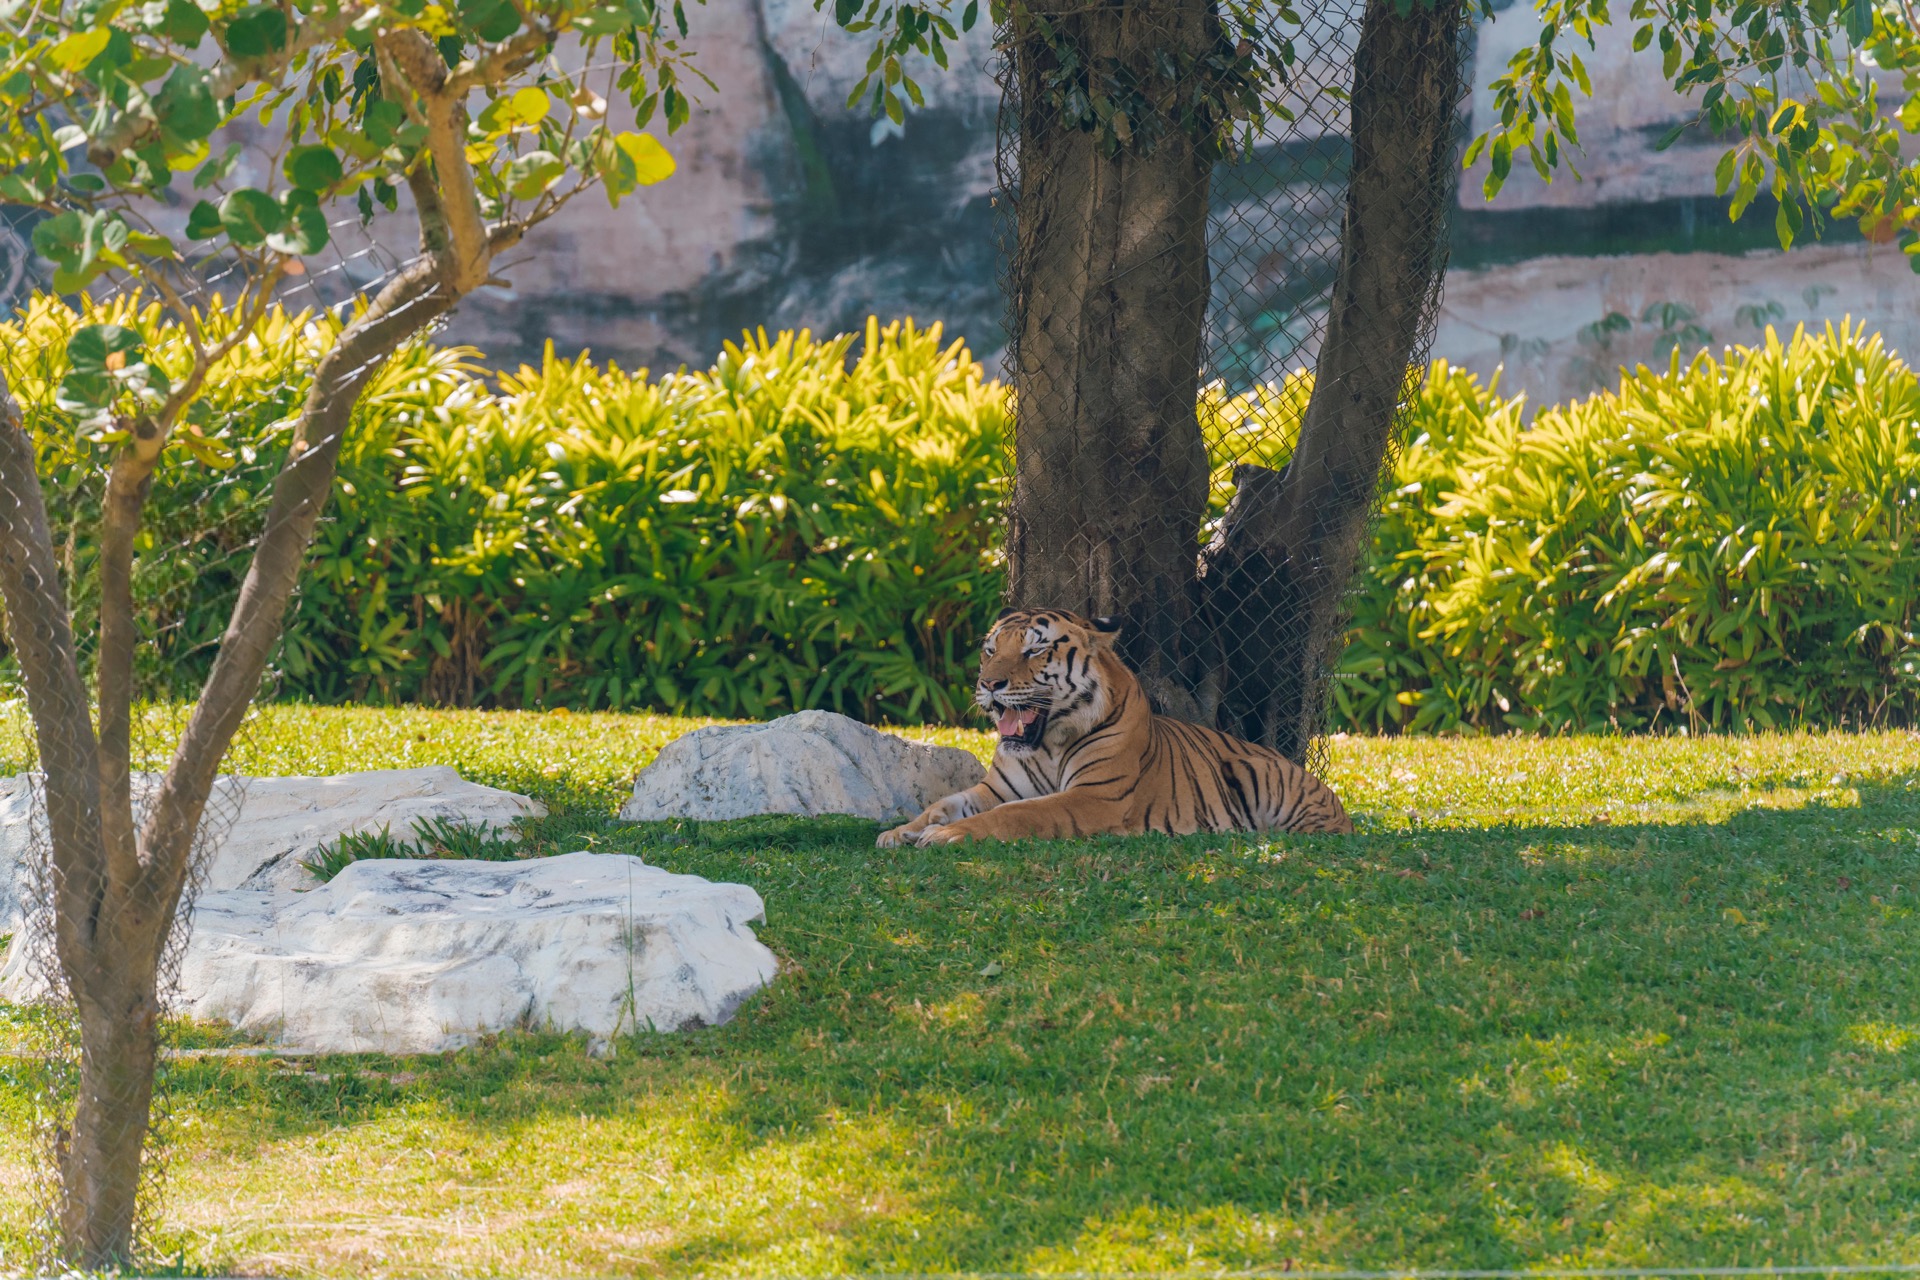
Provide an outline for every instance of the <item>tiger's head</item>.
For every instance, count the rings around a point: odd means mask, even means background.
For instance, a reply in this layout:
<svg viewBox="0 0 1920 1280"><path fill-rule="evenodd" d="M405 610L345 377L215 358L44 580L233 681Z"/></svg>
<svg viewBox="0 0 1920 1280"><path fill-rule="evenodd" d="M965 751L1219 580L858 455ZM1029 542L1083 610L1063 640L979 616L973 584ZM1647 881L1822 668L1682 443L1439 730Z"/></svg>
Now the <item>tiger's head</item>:
<svg viewBox="0 0 1920 1280"><path fill-rule="evenodd" d="M980 708L996 721L1000 748L1020 755L1041 750L1051 730L1055 745L1077 739L1097 723L1109 704L1117 674L1123 679L1127 672L1110 650L1119 626L1114 619L1089 619L1062 610L1008 610L1003 612L984 640L975 697Z"/></svg>

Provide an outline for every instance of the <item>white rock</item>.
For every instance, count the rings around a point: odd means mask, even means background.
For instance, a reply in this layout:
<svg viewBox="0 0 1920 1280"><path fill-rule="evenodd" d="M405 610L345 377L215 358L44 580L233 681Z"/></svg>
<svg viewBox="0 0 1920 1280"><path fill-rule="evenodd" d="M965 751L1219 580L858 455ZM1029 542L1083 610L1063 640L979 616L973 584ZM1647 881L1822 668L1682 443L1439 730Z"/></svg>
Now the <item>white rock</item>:
<svg viewBox="0 0 1920 1280"><path fill-rule="evenodd" d="M239 812L208 862L202 887L209 892L238 888L295 890L311 888L314 882L301 863L322 845L346 833L389 829L396 839L411 839L416 819L436 819L506 831L517 818L546 816L545 806L528 797L464 780L448 765L321 776L221 778L225 794L239 793Z"/></svg>
<svg viewBox="0 0 1920 1280"><path fill-rule="evenodd" d="M430 766L313 777L220 777L209 801L205 824L216 843L203 869L202 891L215 892L245 887L282 892L310 889L316 883L301 864L321 846L346 833L389 829L398 840L412 838L415 819L434 818L504 830L517 818L545 816L545 807L528 797L466 781L450 766ZM0 934L18 927L34 806L30 779L23 775L0 779Z"/></svg>
<svg viewBox="0 0 1920 1280"><path fill-rule="evenodd" d="M486 1034L524 1026L584 1032L597 1041L636 1029L672 1030L727 1022L742 1000L775 977L777 961L747 926L764 915L762 900L751 888L667 872L629 856L579 852L517 863L389 860L354 863L311 893L290 896L245 889L205 893L199 900L179 976L176 1010L267 1036L279 1047L317 1052L426 1053L458 1047ZM0 975L0 999L21 1000L37 996L26 948L17 940Z"/></svg>
<svg viewBox="0 0 1920 1280"><path fill-rule="evenodd" d="M0 934L15 932L24 908L23 897L29 890L26 879L38 803L32 777L24 774L0 778Z"/></svg>
<svg viewBox="0 0 1920 1280"><path fill-rule="evenodd" d="M935 801L978 783L985 771L968 751L911 742L833 712L805 711L757 725L705 727L670 742L635 780L633 794L619 813L624 820L643 821L680 818L719 820L766 814L844 814L884 821L914 816Z"/></svg>

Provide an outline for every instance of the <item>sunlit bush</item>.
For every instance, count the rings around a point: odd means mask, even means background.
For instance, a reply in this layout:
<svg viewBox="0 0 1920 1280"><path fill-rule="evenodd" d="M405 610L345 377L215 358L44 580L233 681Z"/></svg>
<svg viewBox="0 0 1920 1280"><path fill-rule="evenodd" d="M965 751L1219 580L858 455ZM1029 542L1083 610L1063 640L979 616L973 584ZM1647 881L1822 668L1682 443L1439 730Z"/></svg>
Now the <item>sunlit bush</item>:
<svg viewBox="0 0 1920 1280"><path fill-rule="evenodd" d="M1338 691L1340 721L1355 728L1582 730L1911 723L1920 717L1920 559L1914 547L1920 503L1920 394L1913 371L1860 329L1843 327L1727 352L1624 376L1618 391L1525 418L1521 403L1491 394L1469 375L1437 365L1427 383L1370 550Z"/></svg>
<svg viewBox="0 0 1920 1280"><path fill-rule="evenodd" d="M541 367L494 379L470 349L415 345L393 362L363 399L281 656L280 693L321 699L651 709L751 719L820 706L871 719L949 721L964 716L975 642L1000 605L998 546L1007 459L1006 399L961 344L904 322L830 340L760 333L727 348L711 369L653 377L549 355ZM1436 363L1420 391L1353 601L1354 622L1336 690L1336 725L1361 730L1730 728L1920 720L1919 558L1912 553L1920 494L1920 389L1878 338L1845 327L1625 376L1618 392L1535 414L1464 372ZM330 319L279 314L228 359L156 481L136 583L148 635L142 678L156 696L187 690L211 658L303 388L301 351L331 341ZM0 357L37 437L69 574L85 609L104 450L55 400L66 334L79 319L43 299L0 333ZM1232 493L1231 461L1284 466L1312 378L1241 394L1203 391L1200 424L1218 463L1210 506L1217 516ZM161 366L182 363L183 333L122 302L90 317L140 324Z"/></svg>

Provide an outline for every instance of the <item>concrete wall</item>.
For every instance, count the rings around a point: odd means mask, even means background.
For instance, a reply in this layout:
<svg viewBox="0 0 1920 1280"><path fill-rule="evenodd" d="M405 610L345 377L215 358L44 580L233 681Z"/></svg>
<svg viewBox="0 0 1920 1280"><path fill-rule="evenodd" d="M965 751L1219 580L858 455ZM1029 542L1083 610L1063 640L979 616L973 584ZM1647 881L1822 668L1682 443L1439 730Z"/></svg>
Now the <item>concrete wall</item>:
<svg viewBox="0 0 1920 1280"><path fill-rule="evenodd" d="M999 95L988 33L978 29L955 50L950 71L925 68L926 105L899 127L844 105L863 70L868 45L839 31L809 0L712 0L688 7L696 60L718 88L703 92L690 124L665 141L680 163L676 176L611 208L597 196L584 197L542 228L501 270L513 288L486 290L463 305L446 336L478 345L502 366L537 358L545 342L659 370L709 359L723 341L754 325L856 329L869 313L943 321L990 361L1003 346L994 153ZM1779 254L1764 208L1733 226L1711 188L1719 147L1691 134L1663 153L1653 143L1689 111L1661 82L1656 57L1630 55L1624 26L1585 55L1596 97L1581 106L1582 182L1565 175L1548 185L1521 163L1496 202L1482 202L1478 171L1463 181L1451 273L1435 353L1552 401L1610 382L1615 363L1646 358L1662 335L1646 311L1678 303L1715 345L1757 337L1752 318L1774 304L1787 323L1854 317L1883 332L1903 351L1920 349L1920 283L1895 249L1839 239ZM1218 177L1215 196L1215 366L1238 382L1270 378L1309 360L1337 245L1345 146L1339 107L1302 95L1304 128ZM1501 12L1476 34L1472 127L1484 127L1492 107L1486 86L1513 51L1537 37L1530 5L1496 0ZM1308 11L1301 66L1334 83L1345 81L1351 35L1334 12ZM372 278L380 255L346 239L347 262L326 276L332 286ZM1633 327L1602 347L1580 335L1611 312L1629 317ZM18 272L20 244L0 244L0 286Z"/></svg>
<svg viewBox="0 0 1920 1280"><path fill-rule="evenodd" d="M516 287L470 301L451 331L505 363L535 356L544 341L657 368L707 359L724 339L751 325L855 328L869 312L942 320L990 359L1003 344L993 153L999 96L984 30L962 43L947 74L927 69L928 104L898 128L843 104L864 68L866 44L839 31L806 0L713 0L694 10L696 55L718 86L670 143L681 173L613 210L589 201L542 230L529 260L509 273ZM1719 147L1690 133L1664 153L1653 145L1689 108L1662 83L1656 58L1630 55L1624 26L1585 55L1596 97L1581 107L1583 181L1565 175L1548 185L1522 164L1491 206L1480 198L1481 172L1464 176L1454 260L1434 352L1547 400L1580 394L1613 380L1615 364L1649 358L1662 330L1645 312L1678 303L1715 345L1757 338L1754 316L1786 313L1782 324L1856 317L1913 351L1920 326L1920 286L1895 250L1843 240L1778 253L1764 208L1734 227L1711 189ZM1323 102L1303 113L1331 120L1221 176L1215 198L1215 365L1230 379L1266 379L1308 360L1337 241L1345 144ZM1516 49L1537 36L1529 5L1509 5L1476 34L1473 127L1490 119L1489 82ZM1311 14L1301 44L1305 65L1344 79L1350 33ZM1579 335L1613 312L1634 324L1603 347Z"/></svg>

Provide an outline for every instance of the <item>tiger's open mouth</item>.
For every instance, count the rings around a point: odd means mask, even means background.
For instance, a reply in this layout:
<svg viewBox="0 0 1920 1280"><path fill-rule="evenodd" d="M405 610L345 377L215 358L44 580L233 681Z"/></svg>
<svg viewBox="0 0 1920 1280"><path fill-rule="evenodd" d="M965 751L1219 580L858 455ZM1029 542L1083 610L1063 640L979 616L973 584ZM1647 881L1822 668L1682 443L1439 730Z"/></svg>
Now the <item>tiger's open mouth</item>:
<svg viewBox="0 0 1920 1280"><path fill-rule="evenodd" d="M1030 748L1039 746L1048 721L1048 712L1038 708L1015 708L1004 710L998 717L997 728L1002 745L1018 745Z"/></svg>

